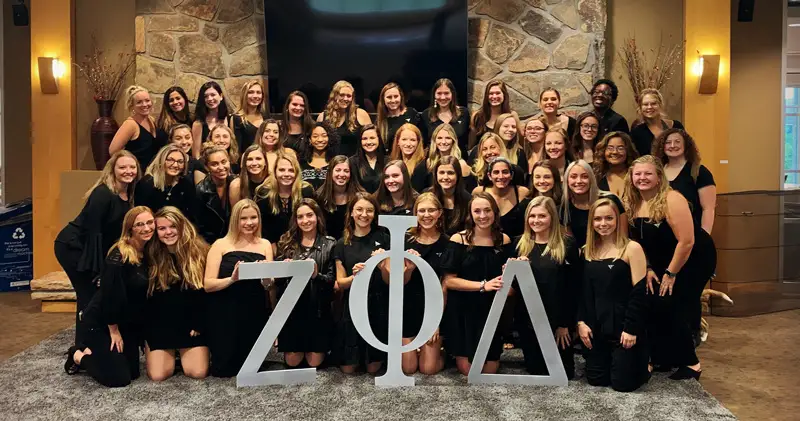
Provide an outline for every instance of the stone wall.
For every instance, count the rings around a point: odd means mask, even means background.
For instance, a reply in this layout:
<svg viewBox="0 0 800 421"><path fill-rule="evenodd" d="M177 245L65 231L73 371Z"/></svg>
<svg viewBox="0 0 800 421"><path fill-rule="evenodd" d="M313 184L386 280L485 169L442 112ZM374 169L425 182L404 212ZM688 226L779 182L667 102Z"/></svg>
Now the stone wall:
<svg viewBox="0 0 800 421"><path fill-rule="evenodd" d="M263 0L136 0L135 37L136 50L139 54L136 65L136 83L146 87L151 91L158 112L161 106L161 94L172 85L183 86L191 101L195 101L200 86L207 81L214 80L222 86L230 105L238 106L242 84L253 79L263 79L266 87L267 64L263 8Z"/></svg>
<svg viewBox="0 0 800 421"><path fill-rule="evenodd" d="M499 78L507 83L512 107L523 118L538 113L538 97L543 88L553 85L562 95L561 105L570 113L587 108L589 101L588 91L594 79L605 74L606 0L468 0L469 14L469 87L468 100L472 108L478 108L482 101L486 82Z"/></svg>

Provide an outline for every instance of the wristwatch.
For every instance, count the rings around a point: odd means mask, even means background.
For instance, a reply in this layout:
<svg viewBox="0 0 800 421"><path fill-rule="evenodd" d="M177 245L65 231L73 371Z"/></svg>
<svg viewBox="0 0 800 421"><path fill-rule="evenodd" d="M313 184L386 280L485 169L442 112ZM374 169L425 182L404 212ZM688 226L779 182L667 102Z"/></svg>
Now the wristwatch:
<svg viewBox="0 0 800 421"><path fill-rule="evenodd" d="M674 279L676 276L676 274L672 272L667 269L665 270L665 274L669 277Z"/></svg>
<svg viewBox="0 0 800 421"><path fill-rule="evenodd" d="M480 283L480 288L479 292L483 293L484 291L485 293L485 288L486 280L482 280Z"/></svg>

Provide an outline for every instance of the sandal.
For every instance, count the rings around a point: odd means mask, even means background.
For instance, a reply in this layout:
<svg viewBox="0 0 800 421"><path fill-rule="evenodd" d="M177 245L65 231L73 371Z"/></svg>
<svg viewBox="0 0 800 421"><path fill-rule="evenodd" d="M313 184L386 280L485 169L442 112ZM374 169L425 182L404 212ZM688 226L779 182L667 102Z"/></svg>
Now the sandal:
<svg viewBox="0 0 800 421"><path fill-rule="evenodd" d="M73 375L78 373L80 369L80 365L75 362L74 357L75 353L83 349L82 347L77 346L73 346L68 349L67 354L67 359L64 365L65 372L69 375Z"/></svg>

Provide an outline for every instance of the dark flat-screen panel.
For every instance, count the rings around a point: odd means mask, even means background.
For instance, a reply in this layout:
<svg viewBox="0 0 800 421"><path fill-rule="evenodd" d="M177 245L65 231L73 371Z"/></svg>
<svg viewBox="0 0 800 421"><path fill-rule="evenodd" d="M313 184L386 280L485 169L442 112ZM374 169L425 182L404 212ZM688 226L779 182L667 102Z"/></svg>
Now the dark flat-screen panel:
<svg viewBox="0 0 800 421"><path fill-rule="evenodd" d="M431 105L431 86L438 78L449 77L456 86L459 105L466 104L467 73L467 0L264 0L271 112L279 114L289 92L299 89L308 95L312 113L322 112L332 85L339 80L347 80L355 86L355 102L369 112L374 112L381 88L388 82L397 82L405 90L408 105L420 111Z"/></svg>

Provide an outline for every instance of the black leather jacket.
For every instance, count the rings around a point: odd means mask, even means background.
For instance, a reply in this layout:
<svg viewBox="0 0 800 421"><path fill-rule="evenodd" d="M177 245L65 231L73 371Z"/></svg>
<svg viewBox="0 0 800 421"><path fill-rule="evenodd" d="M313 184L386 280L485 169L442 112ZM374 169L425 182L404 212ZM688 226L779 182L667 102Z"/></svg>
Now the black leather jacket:
<svg viewBox="0 0 800 421"><path fill-rule="evenodd" d="M299 254L295 256L278 256L277 260L282 260L288 258L295 260L313 259L317 263L318 272L317 276L311 279L303 292L301 299L305 296L310 302L309 308L315 308L317 311L317 317L322 317L330 311L334 283L336 279L336 274L335 265L332 252L336 242L335 238L328 236L323 236L318 234L313 247L306 252L299 250ZM279 295L282 295L288 285L288 279L284 279L277 282Z"/></svg>
<svg viewBox="0 0 800 421"><path fill-rule="evenodd" d="M230 218L231 207L226 196L224 203L217 194L216 186L212 180L211 176L208 176L196 186L197 205L195 206L196 218L196 226L200 235L210 244L226 235ZM234 177L230 175L226 181L228 189Z"/></svg>

